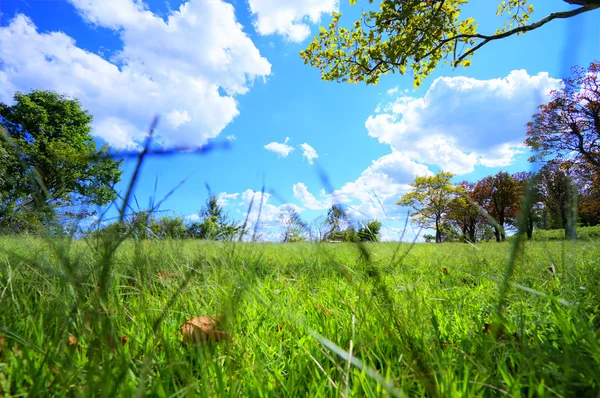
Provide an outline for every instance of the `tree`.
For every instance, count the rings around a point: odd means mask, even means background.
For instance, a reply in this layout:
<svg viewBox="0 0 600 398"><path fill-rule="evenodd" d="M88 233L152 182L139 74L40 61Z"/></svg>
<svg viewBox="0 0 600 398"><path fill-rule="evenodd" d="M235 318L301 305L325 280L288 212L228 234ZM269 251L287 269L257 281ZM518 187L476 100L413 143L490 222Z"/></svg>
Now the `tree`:
<svg viewBox="0 0 600 398"><path fill-rule="evenodd" d="M436 239L435 235L430 234L426 234L422 236L425 239L426 243L430 243L430 242L435 240Z"/></svg>
<svg viewBox="0 0 600 398"><path fill-rule="evenodd" d="M172 217L166 216L158 219L154 219L150 227L152 230L155 236L161 239L181 239L185 236L186 232L186 228L183 219L179 217Z"/></svg>
<svg viewBox="0 0 600 398"><path fill-rule="evenodd" d="M505 225L513 223L516 219L518 213L520 197L517 184L510 174L504 172L500 172L495 175L486 177L479 181L476 185L474 190L477 197L481 200L482 206L491 217L495 219L496 225L493 225L495 237L498 242L505 240L505 233L504 229Z"/></svg>
<svg viewBox="0 0 600 398"><path fill-rule="evenodd" d="M600 170L594 169L588 164L577 165L575 171L578 181L579 179L580 192L578 200L578 215L579 223L584 226L594 226L600 224Z"/></svg>
<svg viewBox="0 0 600 398"><path fill-rule="evenodd" d="M48 224L55 208L68 209L67 215L92 214L87 207L105 205L117 197L113 187L121 178L120 162L109 157L106 144L99 149L90 135L92 116L82 108L78 101L50 91L35 90L28 94L18 93L14 94L15 105L0 104L0 169L5 177L0 178L0 223L9 228L13 221L24 215L40 215L39 220Z"/></svg>
<svg viewBox="0 0 600 398"><path fill-rule="evenodd" d="M373 220L369 221L364 221L358 231L358 238L363 242L378 242L381 230L381 222L378 220Z"/></svg>
<svg viewBox="0 0 600 398"><path fill-rule="evenodd" d="M459 194L454 197L449 204L448 220L461 230L463 242L467 242L476 243L476 238L477 226L483 219L480 209L474 204L475 200L475 183L464 181L456 184Z"/></svg>
<svg viewBox="0 0 600 398"><path fill-rule="evenodd" d="M587 70L576 66L572 68L572 76L565 82L564 89L551 91L551 101L539 107L540 111L533 116L533 120L527 124L527 137L524 143L537 153L531 160L542 160L547 156L553 156L559 161L572 159L579 163L588 163L598 171L600 167L600 62L592 62Z"/></svg>
<svg viewBox="0 0 600 398"><path fill-rule="evenodd" d="M520 197L519 206L520 211L519 215L522 217L526 217L525 226L526 224L526 231L520 231L521 233L525 233L530 241L533 234L534 225L540 221L540 212L541 208L539 205L541 201L537 179L533 172L517 172L511 176L517 184L517 190ZM531 200L527 202L527 195L531 195Z"/></svg>
<svg viewBox="0 0 600 398"><path fill-rule="evenodd" d="M344 240L344 236L343 232L349 225L350 218L348 214L344 208L340 205L335 204L328 210L326 222L329 227L327 235L327 239L336 240Z"/></svg>
<svg viewBox="0 0 600 398"><path fill-rule="evenodd" d="M414 189L403 196L397 204L412 207L416 212L414 219L416 223L422 227L435 229L436 233L436 243L442 242L442 224L447 214L450 210L450 204L456 193L460 190L450 182L454 174L443 171L433 176L425 177L416 177L414 182L410 184Z"/></svg>
<svg viewBox="0 0 600 398"><path fill-rule="evenodd" d="M362 16L348 29L340 26L341 13L334 13L328 28L321 27L319 34L300 55L308 63L320 69L323 80L357 82L362 81L368 84L376 84L383 74L398 72L403 75L410 67L416 87L442 62L446 64L469 66L473 55L477 50L491 42L536 29L555 19L571 17L600 8L600 0L563 0L567 3L581 5L577 9L553 13L534 23L529 22L534 9L533 5L527 5L528 0L518 0L501 1L496 14L510 16L503 26L491 34L479 34L477 22L472 17L462 18L462 8L469 0L382 0L376 11L362 12ZM358 1L350 0L350 4L354 5Z"/></svg>
<svg viewBox="0 0 600 398"><path fill-rule="evenodd" d="M209 193L209 195L204 206L200 209L199 214L201 221L192 222L187 228L187 235L193 238L208 240L214 240L229 241L234 239L240 231L241 227L237 222L230 220L228 216L221 205L219 205L217 197L213 193Z"/></svg>
<svg viewBox="0 0 600 398"><path fill-rule="evenodd" d="M283 227L282 243L288 243L301 242L306 241L306 234L308 230L308 224L301 219L297 211L294 208L290 207L280 214L280 222Z"/></svg>
<svg viewBox="0 0 600 398"><path fill-rule="evenodd" d="M328 226L327 222L327 218L324 216L320 216L313 220L310 226L310 232L311 240L319 242L325 240L327 236L330 227Z"/></svg>
<svg viewBox="0 0 600 398"><path fill-rule="evenodd" d="M539 170L539 189L545 205L549 212L554 222L554 227L565 228L565 239L576 239L576 220L577 198L577 189L573 180L573 166L568 162L548 162Z"/></svg>

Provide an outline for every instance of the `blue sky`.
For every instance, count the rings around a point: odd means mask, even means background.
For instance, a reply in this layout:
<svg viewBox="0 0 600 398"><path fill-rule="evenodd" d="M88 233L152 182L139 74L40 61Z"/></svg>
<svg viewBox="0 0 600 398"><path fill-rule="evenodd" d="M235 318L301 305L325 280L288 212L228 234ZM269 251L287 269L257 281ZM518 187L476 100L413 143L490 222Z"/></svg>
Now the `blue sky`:
<svg viewBox="0 0 600 398"><path fill-rule="evenodd" d="M160 144L198 146L213 141L229 141L232 148L202 156L190 154L148 158L135 191L140 207L147 207L157 181L156 197L160 199L186 177L190 177L161 207L191 220L207 198L206 184L219 196L231 215L242 220L253 195L257 204L264 183L262 227L265 238L277 238L277 215L293 206L307 222L323 215L334 200L348 205L356 218L379 218L384 222L384 238L397 240L407 212L395 204L414 177L444 169L458 174L455 180L475 180L502 170L512 172L529 169L527 150L520 146L525 134L524 126L550 89L558 87L572 65L586 66L600 56L600 19L597 11L550 23L528 34L491 43L476 53L470 68L441 67L414 91L411 76L386 75L376 87L321 81L318 70L305 65L299 55L322 24L328 24L330 11L342 11L342 21L352 22L366 1L352 8L347 1L323 0L146 0L143 4L130 0L5 0L0 3L0 101L10 103L15 90L48 89L77 97L94 116L93 136L117 150L138 148L154 114L161 117L156 133ZM477 18L481 33L494 32L505 20L495 16L496 1L471 1L463 15ZM536 0L533 21L552 12L574 8L563 2ZM134 162L127 160L120 190L124 190ZM325 173L334 192L328 192L319 173Z"/></svg>

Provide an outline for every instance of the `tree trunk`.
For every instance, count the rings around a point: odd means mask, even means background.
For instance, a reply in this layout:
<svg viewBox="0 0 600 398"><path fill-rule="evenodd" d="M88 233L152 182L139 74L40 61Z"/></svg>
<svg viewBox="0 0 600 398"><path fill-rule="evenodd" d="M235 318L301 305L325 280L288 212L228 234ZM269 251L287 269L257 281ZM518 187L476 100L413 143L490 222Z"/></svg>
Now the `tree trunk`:
<svg viewBox="0 0 600 398"><path fill-rule="evenodd" d="M532 217L531 212L528 216L527 223L527 239L530 240L532 239L532 235L534 222L533 215Z"/></svg>
<svg viewBox="0 0 600 398"><path fill-rule="evenodd" d="M471 242L474 243L476 242L476 227L472 225L469 231L469 237Z"/></svg>
<svg viewBox="0 0 600 398"><path fill-rule="evenodd" d="M500 231L496 226L492 227L494 228L494 234L496 238L496 241L499 242L501 241L500 235Z"/></svg>
<svg viewBox="0 0 600 398"><path fill-rule="evenodd" d="M436 243L441 243L441 234L439 222L439 219L436 219L435 223L436 227Z"/></svg>

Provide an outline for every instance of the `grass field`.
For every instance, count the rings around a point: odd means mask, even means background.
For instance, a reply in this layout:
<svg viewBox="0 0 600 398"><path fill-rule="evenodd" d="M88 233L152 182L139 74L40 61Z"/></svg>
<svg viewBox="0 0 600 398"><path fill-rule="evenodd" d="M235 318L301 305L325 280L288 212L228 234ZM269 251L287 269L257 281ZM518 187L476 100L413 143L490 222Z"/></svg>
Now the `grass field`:
<svg viewBox="0 0 600 398"><path fill-rule="evenodd" d="M466 244L298 244L241 243L227 244L186 241L125 241L116 251L95 241L47 242L39 238L4 237L0 239L0 395L7 396L201 396L520 396L524 397L547 396L597 397L600 391L600 245L596 242L527 242L517 257L507 290L501 287L511 260L510 243ZM218 328L233 337L231 341L185 344L179 326L194 316L224 314Z"/></svg>

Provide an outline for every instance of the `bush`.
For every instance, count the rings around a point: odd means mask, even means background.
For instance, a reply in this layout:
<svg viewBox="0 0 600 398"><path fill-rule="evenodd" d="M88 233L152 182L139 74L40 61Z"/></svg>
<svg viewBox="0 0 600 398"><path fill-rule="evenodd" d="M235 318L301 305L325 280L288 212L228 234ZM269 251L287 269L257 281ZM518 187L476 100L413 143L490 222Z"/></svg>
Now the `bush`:
<svg viewBox="0 0 600 398"><path fill-rule="evenodd" d="M542 241L565 240L565 233L564 229L554 229L552 230L539 230L534 232L532 238L534 240ZM590 227L577 227L577 239L582 240L600 240L600 225Z"/></svg>

